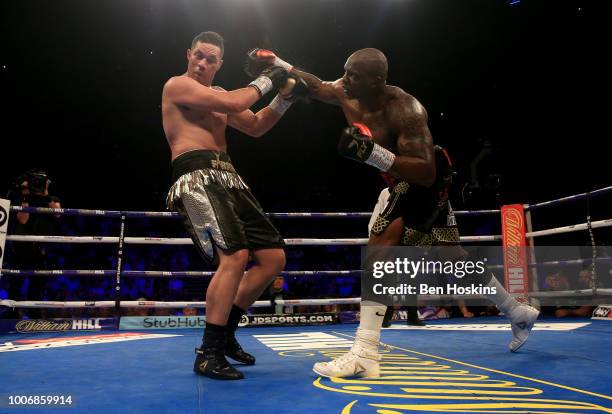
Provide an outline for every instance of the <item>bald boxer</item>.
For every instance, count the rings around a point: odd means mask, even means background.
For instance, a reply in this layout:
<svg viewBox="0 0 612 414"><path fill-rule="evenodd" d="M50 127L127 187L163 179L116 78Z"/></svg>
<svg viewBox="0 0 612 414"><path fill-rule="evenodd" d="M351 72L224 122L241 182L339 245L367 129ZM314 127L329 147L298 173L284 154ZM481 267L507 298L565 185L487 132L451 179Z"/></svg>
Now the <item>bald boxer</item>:
<svg viewBox="0 0 612 414"><path fill-rule="evenodd" d="M400 88L386 84L388 65L385 55L379 49L365 48L350 55L344 66L344 76L332 82L324 82L315 76L296 69L275 55L267 60L272 66L282 63L307 83L312 98L341 107L349 126L343 130L338 146L339 153L343 156L373 167L381 172L389 185L390 193L388 204L374 222L368 244L372 246L445 246L442 260L463 260L468 255L459 245L459 234L448 198L453 172L451 160L443 148L435 146L429 129L427 112L417 99ZM362 301L360 323L353 346L349 352L333 361L316 363L313 368L318 375L330 377L378 377L380 370L380 356L378 352L381 326L386 308L384 304ZM496 288L496 294L489 297L511 321L513 337L509 347L514 352L524 344L539 313L535 308L518 304L488 271L483 284Z"/></svg>
<svg viewBox="0 0 612 414"><path fill-rule="evenodd" d="M229 380L241 379L244 375L227 362L226 356L246 364L255 364L255 358L243 350L234 335L239 321L244 312L261 294L277 274L282 271L285 261L283 238L265 214L246 183L236 171L227 152L225 130L228 125L250 136L258 137L266 133L280 119L292 102L278 94L269 105L255 114L248 109L264 95L281 87L290 94L296 78L280 66L268 66L246 87L230 91L211 85L215 75L222 65L224 48L222 36L214 32L203 32L194 38L186 56L188 64L186 73L170 78L163 87L162 104L163 126L172 156L172 171L174 183L167 197L168 208L178 211L197 249L205 260L218 262L218 266L206 292L206 325L201 347L196 349L195 372L211 378ZM253 259L254 265L244 274L249 256Z"/></svg>

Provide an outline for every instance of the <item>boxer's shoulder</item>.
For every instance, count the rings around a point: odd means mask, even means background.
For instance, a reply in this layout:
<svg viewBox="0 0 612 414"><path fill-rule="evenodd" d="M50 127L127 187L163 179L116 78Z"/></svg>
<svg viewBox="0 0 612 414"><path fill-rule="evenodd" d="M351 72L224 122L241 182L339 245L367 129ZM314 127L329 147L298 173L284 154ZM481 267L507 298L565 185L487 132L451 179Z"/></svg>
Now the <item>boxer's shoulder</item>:
<svg viewBox="0 0 612 414"><path fill-rule="evenodd" d="M395 86L388 85L386 91L388 99L387 102L387 112L390 122L397 121L401 122L410 119L426 117L427 113L423 105L414 96Z"/></svg>
<svg viewBox="0 0 612 414"><path fill-rule="evenodd" d="M200 85L197 81L185 75L177 75L169 78L164 85L163 90L164 95L172 95L177 92L181 92L191 88L195 85Z"/></svg>
<svg viewBox="0 0 612 414"><path fill-rule="evenodd" d="M406 106L411 107L416 104L420 105L419 101L412 95L408 93L401 88L396 86L391 85L387 85L385 91L388 101L394 105L400 104Z"/></svg>

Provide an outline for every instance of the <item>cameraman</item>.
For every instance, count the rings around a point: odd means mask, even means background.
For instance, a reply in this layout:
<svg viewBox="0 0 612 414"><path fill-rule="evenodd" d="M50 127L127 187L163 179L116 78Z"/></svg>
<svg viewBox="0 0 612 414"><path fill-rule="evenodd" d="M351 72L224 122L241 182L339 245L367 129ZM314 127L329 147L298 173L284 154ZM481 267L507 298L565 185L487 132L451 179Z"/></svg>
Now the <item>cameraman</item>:
<svg viewBox="0 0 612 414"><path fill-rule="evenodd" d="M49 186L51 182L46 172L34 168L20 176L15 182L14 189L10 194L11 204L26 207L36 207L61 208L60 198L49 195ZM37 214L32 214L24 212L17 212L15 219L11 221L11 233L22 235L49 235L57 233L57 215ZM10 262L12 268L27 270L32 269L46 269L46 251L43 243L31 242L12 242L11 247ZM42 300L46 283L45 277L29 277L27 292L24 292L25 279L21 276L13 276L9 288L9 298L15 300Z"/></svg>

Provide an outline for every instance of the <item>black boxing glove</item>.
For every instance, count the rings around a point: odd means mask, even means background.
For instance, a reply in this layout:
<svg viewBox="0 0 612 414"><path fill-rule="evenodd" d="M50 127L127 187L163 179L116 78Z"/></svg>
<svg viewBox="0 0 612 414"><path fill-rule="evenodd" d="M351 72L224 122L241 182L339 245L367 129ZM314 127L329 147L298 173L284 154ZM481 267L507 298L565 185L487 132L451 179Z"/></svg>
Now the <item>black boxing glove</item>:
<svg viewBox="0 0 612 414"><path fill-rule="evenodd" d="M302 78L295 74L289 73L284 85L280 87L277 95L268 106L271 108L282 116L293 103L299 99L303 99L307 97L309 93L308 85Z"/></svg>
<svg viewBox="0 0 612 414"><path fill-rule="evenodd" d="M393 165L395 158L395 154L379 145L373 142L371 132L367 126L361 123L353 123L352 126L344 128L338 144L338 151L340 155L353 160L373 166L384 172L388 171Z"/></svg>
<svg viewBox="0 0 612 414"><path fill-rule="evenodd" d="M255 80L248 84L248 86L253 87L259 91L261 97L267 93L272 90L276 90L285 84L288 77L288 73L286 69L276 66L272 66L264 70L263 70Z"/></svg>
<svg viewBox="0 0 612 414"><path fill-rule="evenodd" d="M279 88L279 95L284 99L294 102L300 99L304 99L308 96L309 92L309 88L307 83L299 76L290 72L284 85Z"/></svg>
<svg viewBox="0 0 612 414"><path fill-rule="evenodd" d="M271 50L255 48L247 53L247 59L245 67L245 71L250 77L255 78L265 69L271 66L276 66L281 67L289 71L294 67L278 57Z"/></svg>

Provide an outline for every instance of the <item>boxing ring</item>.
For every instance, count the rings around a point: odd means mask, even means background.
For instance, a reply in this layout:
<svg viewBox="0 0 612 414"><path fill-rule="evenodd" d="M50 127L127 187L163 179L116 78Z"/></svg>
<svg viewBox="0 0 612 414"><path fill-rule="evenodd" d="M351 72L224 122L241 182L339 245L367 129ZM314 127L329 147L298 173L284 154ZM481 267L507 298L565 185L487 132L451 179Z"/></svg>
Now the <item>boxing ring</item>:
<svg viewBox="0 0 612 414"><path fill-rule="evenodd" d="M465 320L428 321L425 328L395 324L382 331L383 353L380 379L323 379L311 371L314 362L334 358L351 347L356 324L333 324L309 326L243 327L236 334L244 348L258 357L256 366L238 366L247 379L240 381L216 381L193 374L193 348L200 344L202 329L93 329L80 331L12 333L0 335L0 413L56 411L63 407L79 413L129 412L196 413L369 413L392 414L420 412L559 413L612 412L612 325L610 321L585 318L539 320L527 344L518 353L510 354L507 349L511 328L504 318L490 317ZM84 309L109 308L118 314L121 308L205 308L205 302L189 302L120 300L122 282L129 277L173 278L178 277L207 278L213 273L205 271L124 270L125 251L131 245L192 245L189 238L127 237L125 222L132 217L175 218L176 213L10 207L13 212L116 218L121 223L118 236L7 235L8 242L109 244L118 248L116 269L86 270L1 269L2 277L51 277L58 275L113 278L116 296L104 301L84 301L0 300L0 305L11 308ZM596 257L593 229L612 227L612 219L592 220L587 208L586 222L534 231L532 215L537 211L575 201L588 201L612 193L612 186L591 192L526 206L527 240L534 247L536 238L587 231L592 242L591 267L607 258ZM592 297L603 303L612 303L612 290L594 283L591 289L550 292L540 292L535 282L529 294L532 300L557 296ZM256 301L255 307L359 304L360 297ZM286 238L287 248L315 246L364 246L367 238ZM371 213L270 213L275 219L368 219ZM294 277L358 275L360 270L326 271L311 269L283 272ZM499 243L502 235L461 236L461 243ZM498 216L501 210L454 211L458 217ZM586 263L586 258L540 263L542 267ZM593 272L594 278L612 277Z"/></svg>

